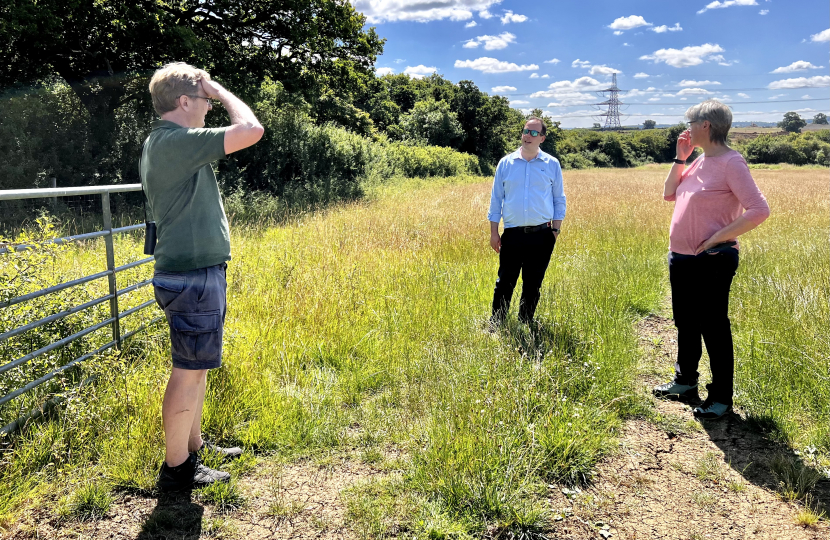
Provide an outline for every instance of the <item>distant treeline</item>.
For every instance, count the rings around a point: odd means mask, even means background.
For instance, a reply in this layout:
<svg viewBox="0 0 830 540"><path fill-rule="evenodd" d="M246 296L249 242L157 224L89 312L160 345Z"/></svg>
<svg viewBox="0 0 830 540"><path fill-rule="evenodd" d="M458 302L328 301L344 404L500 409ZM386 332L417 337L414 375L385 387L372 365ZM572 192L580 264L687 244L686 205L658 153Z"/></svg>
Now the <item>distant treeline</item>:
<svg viewBox="0 0 830 540"><path fill-rule="evenodd" d="M675 155L675 146L678 134L686 128L683 124L663 129L619 132L604 132L592 130L562 130L556 143L556 154L564 168L617 167L630 167L652 163L669 162ZM830 130L822 130L784 135L762 135L753 139L738 139L729 141L729 145L740 152L749 163L808 165L812 164L830 166Z"/></svg>

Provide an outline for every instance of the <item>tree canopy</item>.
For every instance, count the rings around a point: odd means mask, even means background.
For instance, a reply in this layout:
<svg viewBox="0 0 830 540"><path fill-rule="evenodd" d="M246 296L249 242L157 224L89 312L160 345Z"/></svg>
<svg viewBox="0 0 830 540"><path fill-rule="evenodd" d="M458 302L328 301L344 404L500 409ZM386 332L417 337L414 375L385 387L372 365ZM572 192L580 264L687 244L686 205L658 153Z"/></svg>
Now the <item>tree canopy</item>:
<svg viewBox="0 0 830 540"><path fill-rule="evenodd" d="M777 126L788 132L795 133L799 133L803 127L807 125L807 121L803 119L795 112L785 112L782 122L778 122Z"/></svg>

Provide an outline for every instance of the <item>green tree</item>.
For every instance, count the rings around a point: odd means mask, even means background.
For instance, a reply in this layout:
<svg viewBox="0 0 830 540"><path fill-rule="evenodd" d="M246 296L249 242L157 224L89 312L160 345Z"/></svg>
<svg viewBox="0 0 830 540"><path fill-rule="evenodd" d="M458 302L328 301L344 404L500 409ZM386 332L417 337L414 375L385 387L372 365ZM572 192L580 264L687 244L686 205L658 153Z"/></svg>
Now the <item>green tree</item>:
<svg viewBox="0 0 830 540"><path fill-rule="evenodd" d="M128 143L119 129L119 111L129 104L139 105L131 113L144 113L146 120L153 117L146 88L148 74L164 63L180 59L205 68L232 90L250 99L266 76L281 82L288 92L301 94L309 103L320 104L335 117L349 118L349 111L328 96L352 96L370 76L377 55L382 52L383 42L372 28L364 29L365 17L356 11L348 0L181 0L173 3L162 0L134 0L126 3L113 0L18 0L1 6L0 46L5 52L0 61L0 88L37 84L57 75L71 87L90 117L89 158L102 166L98 174L136 177L135 159L125 159L112 150L118 144L134 147L130 155L135 158L141 137ZM360 125L366 119L357 114L351 114Z"/></svg>
<svg viewBox="0 0 830 540"><path fill-rule="evenodd" d="M656 128L656 121L649 119L648 119L643 122L643 129L647 130Z"/></svg>
<svg viewBox="0 0 830 540"><path fill-rule="evenodd" d="M782 122L778 122L777 126L788 132L795 133L800 133L802 127L807 126L807 122L803 119L795 112L785 112Z"/></svg>
<svg viewBox="0 0 830 540"><path fill-rule="evenodd" d="M823 113L818 113L814 116L813 121L813 123L816 124L827 125L828 121L827 116Z"/></svg>
<svg viewBox="0 0 830 540"><path fill-rule="evenodd" d="M451 111L448 103L444 101L435 101L431 99L417 102L409 113L402 116L401 127L407 139L424 144L457 148L464 137L463 129L455 113Z"/></svg>

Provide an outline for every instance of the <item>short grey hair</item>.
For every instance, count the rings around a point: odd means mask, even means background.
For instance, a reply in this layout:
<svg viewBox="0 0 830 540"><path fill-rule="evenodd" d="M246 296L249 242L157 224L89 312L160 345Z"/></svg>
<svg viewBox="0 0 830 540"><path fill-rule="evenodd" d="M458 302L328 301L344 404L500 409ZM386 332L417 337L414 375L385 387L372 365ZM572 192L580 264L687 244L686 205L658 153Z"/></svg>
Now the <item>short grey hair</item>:
<svg viewBox="0 0 830 540"><path fill-rule="evenodd" d="M178 99L181 95L196 94L202 77L210 81L209 75L204 71L183 62L167 63L155 72L150 82L149 87L154 108L159 115L175 110L178 106Z"/></svg>
<svg viewBox="0 0 830 540"><path fill-rule="evenodd" d="M692 122L705 120L710 122L710 141L714 143L726 145L727 137L732 121L732 113L728 106L718 100L710 99L691 107L686 111L685 116L686 120Z"/></svg>

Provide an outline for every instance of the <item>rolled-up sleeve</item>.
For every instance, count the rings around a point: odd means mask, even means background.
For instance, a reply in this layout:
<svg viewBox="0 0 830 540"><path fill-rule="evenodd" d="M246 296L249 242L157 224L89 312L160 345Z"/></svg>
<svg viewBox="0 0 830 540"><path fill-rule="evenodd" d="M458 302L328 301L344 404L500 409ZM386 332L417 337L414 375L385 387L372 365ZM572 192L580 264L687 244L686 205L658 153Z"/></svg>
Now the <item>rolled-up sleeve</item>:
<svg viewBox="0 0 830 540"><path fill-rule="evenodd" d="M726 169L726 181L729 187L745 210L743 217L756 225L760 224L770 216L770 209L767 201L752 177L744 159L737 157L728 162Z"/></svg>
<svg viewBox="0 0 830 540"><path fill-rule="evenodd" d="M488 216L488 220L495 223L499 223L502 219L504 196L503 173L504 175L504 163L503 161L498 164L494 177L494 180L491 192L491 198Z"/></svg>
<svg viewBox="0 0 830 540"><path fill-rule="evenodd" d="M554 171L552 184L553 214L553 220L564 220L566 213L566 197L564 191L563 178L561 168L558 162L554 161L553 166Z"/></svg>

